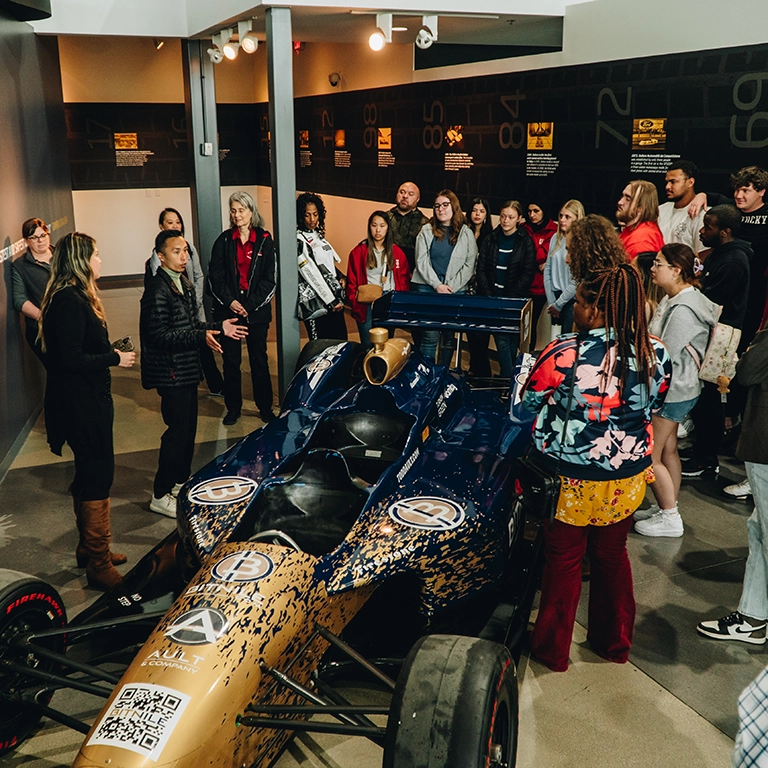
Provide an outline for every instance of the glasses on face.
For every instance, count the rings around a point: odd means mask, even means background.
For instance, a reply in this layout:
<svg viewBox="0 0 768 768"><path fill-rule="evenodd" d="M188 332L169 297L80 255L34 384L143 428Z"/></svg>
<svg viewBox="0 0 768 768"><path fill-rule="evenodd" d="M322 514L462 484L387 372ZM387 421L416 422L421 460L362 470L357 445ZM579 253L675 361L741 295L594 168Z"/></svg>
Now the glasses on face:
<svg viewBox="0 0 768 768"><path fill-rule="evenodd" d="M657 259L652 262L652 266L656 268L665 267L670 267L669 263L662 262Z"/></svg>
<svg viewBox="0 0 768 768"><path fill-rule="evenodd" d="M32 235L27 238L28 240L33 241L40 241L45 240L49 238L49 234L48 233L44 233L40 235Z"/></svg>
<svg viewBox="0 0 768 768"><path fill-rule="evenodd" d="M441 203L435 203L433 207L435 211L446 209L451 207L451 203L449 202L445 202Z"/></svg>

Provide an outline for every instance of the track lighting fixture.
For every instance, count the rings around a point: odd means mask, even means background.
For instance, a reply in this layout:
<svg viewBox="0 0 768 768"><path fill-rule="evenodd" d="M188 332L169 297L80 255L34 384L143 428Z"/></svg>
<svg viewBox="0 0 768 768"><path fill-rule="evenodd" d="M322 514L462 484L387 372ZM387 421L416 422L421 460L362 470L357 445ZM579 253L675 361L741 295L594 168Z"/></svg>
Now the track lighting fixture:
<svg viewBox="0 0 768 768"><path fill-rule="evenodd" d="M416 46L423 50L428 49L438 38L438 15L426 15L422 17L422 26L417 35L415 42Z"/></svg>
<svg viewBox="0 0 768 768"><path fill-rule="evenodd" d="M369 36L369 47L374 51L378 51L382 50L385 44L392 42L392 27L393 13L376 13L376 25L377 29Z"/></svg>
<svg viewBox="0 0 768 768"><path fill-rule="evenodd" d="M250 19L238 22L238 41L241 50L247 54L252 54L257 50L259 42L258 39L252 31L252 21Z"/></svg>
<svg viewBox="0 0 768 768"><path fill-rule="evenodd" d="M153 38L153 43L156 49L159 50L164 46L164 41L161 39L157 38Z"/></svg>

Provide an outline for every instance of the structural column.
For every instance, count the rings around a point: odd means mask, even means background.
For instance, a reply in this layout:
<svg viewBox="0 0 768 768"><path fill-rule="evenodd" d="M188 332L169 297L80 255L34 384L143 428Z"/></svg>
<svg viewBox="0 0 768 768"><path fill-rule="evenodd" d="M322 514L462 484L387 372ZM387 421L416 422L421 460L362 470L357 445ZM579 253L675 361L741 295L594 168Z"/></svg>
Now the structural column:
<svg viewBox="0 0 768 768"><path fill-rule="evenodd" d="M271 151L271 180L274 235L278 254L278 274L276 327L277 331L279 391L282 398L292 377L300 346L298 321L295 311L298 287L295 198L296 188L295 139L293 101L293 51L290 8L270 7L266 11L270 147Z"/></svg>
<svg viewBox="0 0 768 768"><path fill-rule="evenodd" d="M185 108L192 166L191 197L193 220L193 234L206 276L213 243L222 230L219 163L218 152L216 102L213 65L206 51L207 40L187 40L183 44Z"/></svg>

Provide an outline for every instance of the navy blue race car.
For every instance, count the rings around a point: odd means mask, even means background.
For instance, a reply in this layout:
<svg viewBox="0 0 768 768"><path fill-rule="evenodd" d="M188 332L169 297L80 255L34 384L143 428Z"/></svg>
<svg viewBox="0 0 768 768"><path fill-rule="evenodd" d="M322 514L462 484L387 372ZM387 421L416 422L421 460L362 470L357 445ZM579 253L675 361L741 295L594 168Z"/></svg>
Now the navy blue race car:
<svg viewBox="0 0 768 768"><path fill-rule="evenodd" d="M192 477L179 495L178 530L147 555L118 586L68 625L56 591L38 581L0 576L0 744L18 743L43 714L88 732L75 766L269 766L296 730L363 735L384 747L384 766L394 768L514 766L517 740L517 689L514 657L525 634L540 562L543 521L519 502L513 461L527 449L532 422L515 397L531 358L523 355L513 382L470 382L462 372L426 362L406 340L375 327L371 353L352 342L311 342L305 349L277 419L236 444ZM531 306L519 300L484 300L451 296L438 312L410 295L380 298L377 318L388 325L505 331L525 336ZM69 685L106 697L106 704L91 727L47 706L53 690ZM333 683L354 669L393 694L390 707L373 707L347 702ZM129 647L132 660L121 676L105 672L92 659L118 646ZM388 714L386 728L370 717ZM310 719L315 714L332 715L333 721Z"/></svg>

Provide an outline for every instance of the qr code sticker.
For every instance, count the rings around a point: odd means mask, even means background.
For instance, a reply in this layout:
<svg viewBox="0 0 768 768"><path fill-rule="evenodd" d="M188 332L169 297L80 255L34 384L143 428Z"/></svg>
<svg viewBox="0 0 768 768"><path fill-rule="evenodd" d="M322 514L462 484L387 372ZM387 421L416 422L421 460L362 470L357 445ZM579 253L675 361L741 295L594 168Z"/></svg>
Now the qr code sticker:
<svg viewBox="0 0 768 768"><path fill-rule="evenodd" d="M156 762L181 717L183 712L190 700L190 696L169 688L153 684L131 684L124 685L99 723L88 742L88 746L102 745L118 747L138 753Z"/></svg>

